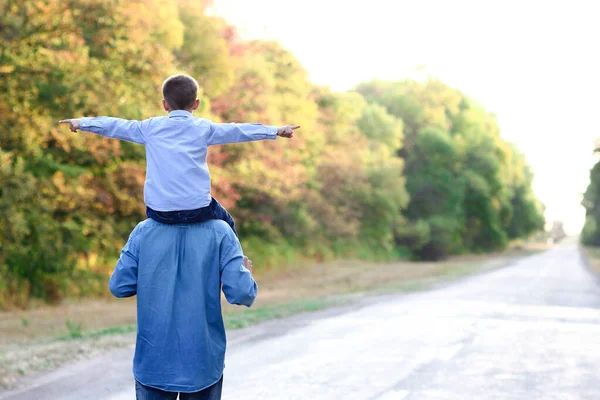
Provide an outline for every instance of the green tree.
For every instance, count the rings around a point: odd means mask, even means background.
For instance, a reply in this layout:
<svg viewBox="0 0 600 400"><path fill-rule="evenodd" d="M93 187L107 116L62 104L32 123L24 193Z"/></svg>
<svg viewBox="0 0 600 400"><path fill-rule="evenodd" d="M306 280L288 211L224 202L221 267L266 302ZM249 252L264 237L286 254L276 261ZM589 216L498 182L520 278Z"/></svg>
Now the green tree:
<svg viewBox="0 0 600 400"><path fill-rule="evenodd" d="M582 204L586 210L586 220L582 231L581 240L583 244L591 246L600 246L600 226L598 222L600 221L600 162L597 162L590 171L590 182L583 196Z"/></svg>
<svg viewBox="0 0 600 400"><path fill-rule="evenodd" d="M361 84L356 88L369 101L384 107L386 111L403 122L404 147L396 154L405 161L406 186L411 200L403 214L407 219L405 226L396 225L396 243L409 247L418 257L433 259L464 251L488 251L503 248L510 238L525 237L543 225L538 203L531 190L531 181L523 177L526 166L518 155L513 163L514 149L502 139L494 116L485 111L480 105L460 92L435 79L422 82L412 81L390 82L374 81Z"/></svg>
<svg viewBox="0 0 600 400"><path fill-rule="evenodd" d="M174 53L180 67L195 77L202 88L204 96L208 98L216 98L227 92L233 83L235 62L234 57L231 53L230 44L228 40L229 28L224 20L206 15L207 4L202 2L189 0L178 0L179 15L184 28L183 45Z"/></svg>

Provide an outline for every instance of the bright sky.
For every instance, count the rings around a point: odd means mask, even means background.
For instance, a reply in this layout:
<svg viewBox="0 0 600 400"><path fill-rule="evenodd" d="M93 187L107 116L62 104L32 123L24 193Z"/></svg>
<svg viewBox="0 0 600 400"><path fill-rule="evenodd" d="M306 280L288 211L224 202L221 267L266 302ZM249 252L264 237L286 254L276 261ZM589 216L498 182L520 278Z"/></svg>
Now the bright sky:
<svg viewBox="0 0 600 400"><path fill-rule="evenodd" d="M599 2L578 0L543 1L529 0L410 0L317 0L215 0L214 12L237 26L244 37L275 39L294 54L308 71L312 81L341 91L350 89L360 82L374 78L396 80L414 76L416 66L423 64L434 75L478 100L490 111L496 113L504 138L517 143L536 173L534 186L537 196L547 205L547 218L564 220L568 232L578 232L584 220L584 211L580 205L581 194L587 187L590 168L596 160L591 153L600 134L600 43Z"/></svg>

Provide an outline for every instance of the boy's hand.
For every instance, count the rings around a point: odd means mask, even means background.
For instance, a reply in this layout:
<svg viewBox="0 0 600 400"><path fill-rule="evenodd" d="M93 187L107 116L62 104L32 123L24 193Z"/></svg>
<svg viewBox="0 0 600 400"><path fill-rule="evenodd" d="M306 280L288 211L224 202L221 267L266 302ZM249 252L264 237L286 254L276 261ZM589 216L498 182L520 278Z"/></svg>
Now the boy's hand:
<svg viewBox="0 0 600 400"><path fill-rule="evenodd" d="M296 128L297 130L301 126L297 125L292 126L286 125L285 126L279 127L277 131L277 136L285 137L286 138L292 138L293 136L293 132Z"/></svg>
<svg viewBox="0 0 600 400"><path fill-rule="evenodd" d="M80 119L65 119L67 120L63 120L59 121L59 123L64 124L69 124L69 127L72 132L77 132L78 129L80 129Z"/></svg>
<svg viewBox="0 0 600 400"><path fill-rule="evenodd" d="M251 260L248 257L244 256L243 259L243 263L244 267L250 271L252 274L253 270L253 264Z"/></svg>

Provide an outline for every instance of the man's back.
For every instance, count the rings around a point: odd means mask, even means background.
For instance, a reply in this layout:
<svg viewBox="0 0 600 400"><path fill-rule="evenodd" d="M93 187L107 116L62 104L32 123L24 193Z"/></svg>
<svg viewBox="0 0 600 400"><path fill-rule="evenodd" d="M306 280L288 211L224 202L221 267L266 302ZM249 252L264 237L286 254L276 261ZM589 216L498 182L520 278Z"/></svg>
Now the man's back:
<svg viewBox="0 0 600 400"><path fill-rule="evenodd" d="M127 297L137 294L138 327L134 363L134 373L136 380L145 385L173 392L196 392L213 384L221 378L223 370L226 341L221 311L220 298L221 284L228 302L249 306L253 303L258 289L249 271L242 266L243 255L238 240L225 222L214 220L199 224L177 225L165 225L149 219L137 225L131 234L109 283L110 290L116 297Z"/></svg>

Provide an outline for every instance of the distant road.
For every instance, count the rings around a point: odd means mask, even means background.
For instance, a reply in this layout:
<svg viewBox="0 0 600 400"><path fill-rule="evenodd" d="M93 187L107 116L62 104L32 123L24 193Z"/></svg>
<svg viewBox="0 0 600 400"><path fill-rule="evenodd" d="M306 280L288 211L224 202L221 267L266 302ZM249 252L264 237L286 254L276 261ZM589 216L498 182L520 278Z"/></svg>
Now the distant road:
<svg viewBox="0 0 600 400"><path fill-rule="evenodd" d="M302 315L231 333L224 382L224 400L278 399L287 400L300 399L389 400L540 399L600 399L600 286L584 265L575 244L565 244L546 252L520 260L514 265L429 291L408 295L397 295L364 302L358 307ZM38 382L39 386L15 393L0 395L1 400L16 399L94 399L117 400L135 398L130 370L132 348L107 354L104 358L77 364L48 375Z"/></svg>

